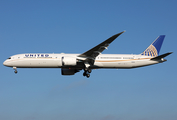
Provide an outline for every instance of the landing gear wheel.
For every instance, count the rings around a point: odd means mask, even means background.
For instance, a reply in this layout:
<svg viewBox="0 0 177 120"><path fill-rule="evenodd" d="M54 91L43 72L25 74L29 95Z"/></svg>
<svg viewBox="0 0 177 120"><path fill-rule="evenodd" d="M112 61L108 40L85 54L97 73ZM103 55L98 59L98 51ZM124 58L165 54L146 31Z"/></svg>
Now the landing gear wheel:
<svg viewBox="0 0 177 120"><path fill-rule="evenodd" d="M17 71L15 69L14 73L17 74Z"/></svg>
<svg viewBox="0 0 177 120"><path fill-rule="evenodd" d="M87 74L86 77L89 78L90 76L90 74Z"/></svg>
<svg viewBox="0 0 177 120"><path fill-rule="evenodd" d="M87 70L89 74L90 73L93 71L90 69Z"/></svg>
<svg viewBox="0 0 177 120"><path fill-rule="evenodd" d="M92 70L88 68L84 68L84 71L83 76L86 76L88 79L90 76L90 74L88 74L92 72Z"/></svg>
<svg viewBox="0 0 177 120"><path fill-rule="evenodd" d="M85 73L84 71L83 76L86 76L88 79L90 77L90 73L89 75L86 71Z"/></svg>
<svg viewBox="0 0 177 120"><path fill-rule="evenodd" d="M84 71L83 76L86 76L88 74L85 72Z"/></svg>

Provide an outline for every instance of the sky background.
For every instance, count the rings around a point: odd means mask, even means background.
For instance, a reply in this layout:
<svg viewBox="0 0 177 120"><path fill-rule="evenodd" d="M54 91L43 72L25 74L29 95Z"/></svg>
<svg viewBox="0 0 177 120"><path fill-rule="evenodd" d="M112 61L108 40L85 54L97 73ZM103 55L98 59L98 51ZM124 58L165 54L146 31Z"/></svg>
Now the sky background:
<svg viewBox="0 0 177 120"><path fill-rule="evenodd" d="M177 120L177 57L177 42L176 38L177 30L177 0L96 0L62 0L9 0L0 0L0 92L0 119L3 120ZM18 69L18 74L14 74L14 69L3 66L3 62L9 57L16 54L25 53L82 53L86 51L115 34L123 31L127 30L113 42L103 53L110 54L138 54L142 52L160 35L166 35L164 42L161 49L160 54L168 52L175 52L167 57L168 61L160 64L139 68L126 70L122 69L109 69L93 70L89 79L82 76L83 72L77 73L73 76L61 76L61 69L32 69L28 68L24 69Z"/></svg>

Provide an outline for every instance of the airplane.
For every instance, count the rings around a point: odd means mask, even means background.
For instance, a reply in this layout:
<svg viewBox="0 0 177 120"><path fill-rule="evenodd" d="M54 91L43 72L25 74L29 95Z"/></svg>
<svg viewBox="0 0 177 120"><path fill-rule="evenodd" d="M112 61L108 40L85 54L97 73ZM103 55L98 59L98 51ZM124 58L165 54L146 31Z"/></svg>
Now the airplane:
<svg viewBox="0 0 177 120"><path fill-rule="evenodd" d="M141 67L156 64L161 63L166 61L165 57L171 54L173 52L170 52L160 55L159 54L165 35L161 35L157 37L153 43L143 52L140 54L101 54L109 45L112 42L125 31L119 33L114 35L91 49L81 54L67 54L63 53L59 54L39 53L30 53L20 54L14 55L5 60L3 64L4 66L11 67L16 71L13 72L17 73L17 68L61 68L61 74L64 75L73 75L78 72L82 70L84 70L83 75L89 78L91 73L93 69L111 68L122 69L127 69Z"/></svg>

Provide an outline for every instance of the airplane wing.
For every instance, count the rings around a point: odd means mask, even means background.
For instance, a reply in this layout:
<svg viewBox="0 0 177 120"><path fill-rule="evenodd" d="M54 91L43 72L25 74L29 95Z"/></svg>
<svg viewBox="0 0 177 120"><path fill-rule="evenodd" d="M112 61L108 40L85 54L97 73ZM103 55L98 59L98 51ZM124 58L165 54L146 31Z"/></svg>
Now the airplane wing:
<svg viewBox="0 0 177 120"><path fill-rule="evenodd" d="M98 45L93 48L89 50L84 53L81 54L77 57L83 57L87 58L94 59L102 52L106 49L107 49L107 48L111 42L115 40L118 36L125 32L124 30L123 32L119 33L115 35L114 35L108 39Z"/></svg>
<svg viewBox="0 0 177 120"><path fill-rule="evenodd" d="M93 65L95 58L106 49L107 49L107 48L111 42L112 42L120 35L126 31L124 31L119 33L115 35L114 35L98 45L87 51L79 55L78 58L79 59L84 61L86 67L90 67L88 66Z"/></svg>

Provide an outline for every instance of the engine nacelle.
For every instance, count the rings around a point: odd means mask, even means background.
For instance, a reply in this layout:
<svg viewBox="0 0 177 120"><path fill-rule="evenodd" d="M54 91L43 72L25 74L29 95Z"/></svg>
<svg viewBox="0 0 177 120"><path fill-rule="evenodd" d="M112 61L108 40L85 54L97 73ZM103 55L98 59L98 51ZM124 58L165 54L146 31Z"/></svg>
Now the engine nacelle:
<svg viewBox="0 0 177 120"><path fill-rule="evenodd" d="M77 72L79 71L75 69L71 69L63 68L61 70L62 75L73 75Z"/></svg>
<svg viewBox="0 0 177 120"><path fill-rule="evenodd" d="M62 58L62 65L65 66L75 66L77 63L77 61L75 57L71 57L65 56L63 57Z"/></svg>

